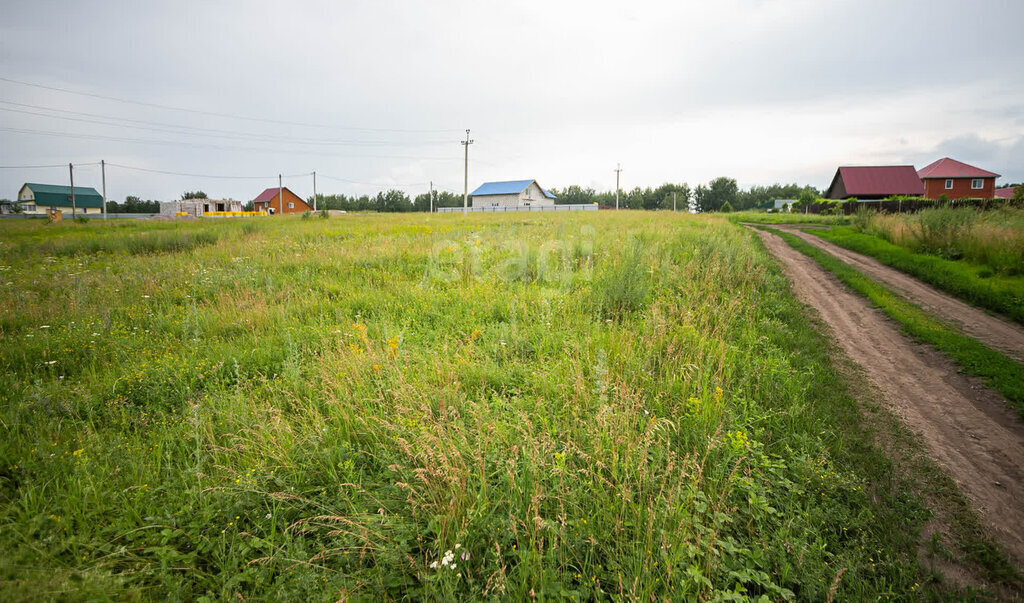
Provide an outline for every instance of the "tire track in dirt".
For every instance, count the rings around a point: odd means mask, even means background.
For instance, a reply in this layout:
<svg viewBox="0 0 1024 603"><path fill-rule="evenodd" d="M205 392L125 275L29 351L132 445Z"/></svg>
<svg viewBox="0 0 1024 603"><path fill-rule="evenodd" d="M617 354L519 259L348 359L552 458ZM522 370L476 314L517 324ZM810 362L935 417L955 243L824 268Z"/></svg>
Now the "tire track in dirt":
<svg viewBox="0 0 1024 603"><path fill-rule="evenodd" d="M797 298L816 309L847 356L862 366L870 380L884 393L887 403L909 428L920 435L932 457L948 471L960 488L970 499L997 540L1018 566L1024 565L1024 423L999 395L985 387L978 380L959 373L956 366L942 354L929 347L916 344L900 334L897 327L863 298L849 291L830 273L772 233L755 230L771 253L777 258L791 282Z"/></svg>
<svg viewBox="0 0 1024 603"><path fill-rule="evenodd" d="M872 279L885 285L945 321L960 328L964 333L978 340L989 347L1004 353L1019 362L1024 362L1024 328L1013 322L989 314L906 274L883 264L873 258L846 249L796 228L788 227L777 227L782 231L795 235L810 244L834 256Z"/></svg>

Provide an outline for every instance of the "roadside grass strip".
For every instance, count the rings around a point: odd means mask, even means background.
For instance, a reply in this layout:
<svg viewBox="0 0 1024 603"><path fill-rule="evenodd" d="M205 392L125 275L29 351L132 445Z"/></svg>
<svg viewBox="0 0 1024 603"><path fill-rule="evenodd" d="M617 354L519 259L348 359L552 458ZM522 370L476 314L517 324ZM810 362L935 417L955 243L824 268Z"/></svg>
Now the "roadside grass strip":
<svg viewBox="0 0 1024 603"><path fill-rule="evenodd" d="M828 230L818 230L811 233L841 247L867 255L888 266L906 273L977 306L1002 314L1019 323L1024 324L1024 276L1005 276L993 273L990 268L961 261L945 259L934 255L915 253L870 234L859 233L849 227L838 226Z"/></svg>
<svg viewBox="0 0 1024 603"><path fill-rule="evenodd" d="M867 298L888 316L900 324L905 332L918 341L931 344L955 361L966 373L981 378L986 384L1005 398L1011 407L1024 417L1024 367L1008 357L955 330L934 316L870 279L858 271L826 252L822 251L790 234L765 227L756 226L770 231L779 236L793 248L813 259L848 286Z"/></svg>

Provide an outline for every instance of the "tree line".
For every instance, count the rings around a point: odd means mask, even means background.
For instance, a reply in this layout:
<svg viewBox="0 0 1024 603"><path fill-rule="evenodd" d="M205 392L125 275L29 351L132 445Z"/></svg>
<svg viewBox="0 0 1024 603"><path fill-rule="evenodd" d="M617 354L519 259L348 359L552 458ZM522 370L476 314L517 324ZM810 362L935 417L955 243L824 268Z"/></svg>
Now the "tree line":
<svg viewBox="0 0 1024 603"><path fill-rule="evenodd" d="M688 183L666 183L656 187L639 187L619 192L619 208L643 210L670 210L706 212L741 210L766 207L776 199L796 199L816 200L820 193L815 187L792 184L775 184L767 186L752 186L748 189L741 189L734 178L720 177L692 188ZM463 206L463 195L447 191L424 192L411 197L402 191L394 189L372 195L318 194L316 198L316 208L330 210L392 212L426 212L433 208ZM615 191L603 191L572 185L561 189L554 188L549 191L556 196L555 204L597 204L604 207L616 207ZM108 211L112 213L159 213L159 202L128 195L123 203L108 200ZM204 191L187 191L181 194L181 200L208 198ZM244 210L252 211L252 201L244 203ZM312 206L314 201L311 195L306 201Z"/></svg>
<svg viewBox="0 0 1024 603"><path fill-rule="evenodd" d="M817 199L820 192L810 185L776 184L765 186L753 186L748 189L740 189L735 179L722 177L692 188L686 183L666 183L656 187L639 187L619 192L619 208L646 210L670 210L707 212L751 209L770 205L776 199ZM431 193L425 192L412 198L399 190L390 190L374 195L349 196L342 194L317 194L316 207L322 209L354 211L403 212L430 211ZM572 185L561 189L554 188L549 191L556 196L555 204L596 204L606 207L616 207L615 191L603 191ZM445 191L433 191L433 207L462 207L463 195ZM310 196L307 201L312 205L314 197Z"/></svg>

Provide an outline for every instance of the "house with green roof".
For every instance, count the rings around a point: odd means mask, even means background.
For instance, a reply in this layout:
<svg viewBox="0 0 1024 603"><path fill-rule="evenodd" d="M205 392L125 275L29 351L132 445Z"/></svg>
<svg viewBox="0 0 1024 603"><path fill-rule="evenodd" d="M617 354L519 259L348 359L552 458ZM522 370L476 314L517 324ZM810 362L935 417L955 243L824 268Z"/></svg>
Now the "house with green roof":
<svg viewBox="0 0 1024 603"><path fill-rule="evenodd" d="M60 210L66 214L72 211L71 186L30 183L25 183L20 189L15 203L25 214L48 215L51 209ZM78 213L85 214L102 214L103 200L102 195L92 187L74 187L75 207Z"/></svg>

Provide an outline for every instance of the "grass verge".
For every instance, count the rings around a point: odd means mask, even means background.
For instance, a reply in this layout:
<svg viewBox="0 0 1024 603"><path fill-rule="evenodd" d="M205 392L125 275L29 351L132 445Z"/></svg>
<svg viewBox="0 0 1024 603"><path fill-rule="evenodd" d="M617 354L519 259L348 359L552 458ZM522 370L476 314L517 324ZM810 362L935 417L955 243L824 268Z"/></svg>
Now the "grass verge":
<svg viewBox="0 0 1024 603"><path fill-rule="evenodd" d="M905 332L919 341L931 344L957 362L967 373L980 378L991 388L1001 394L1020 415L1024 418L1024 367L1008 357L951 328L932 315L894 293L828 253L820 250L793 235L773 229L769 229L797 250L813 259L847 285L870 300L888 316L900 324Z"/></svg>
<svg viewBox="0 0 1024 603"><path fill-rule="evenodd" d="M971 264L960 260L949 260L934 255L914 253L870 234L860 233L849 227L838 226L827 230L817 230L809 232L844 248L873 257L884 264L913 276L973 304L1002 314L1024 325L1024 277L995 274L987 266Z"/></svg>

